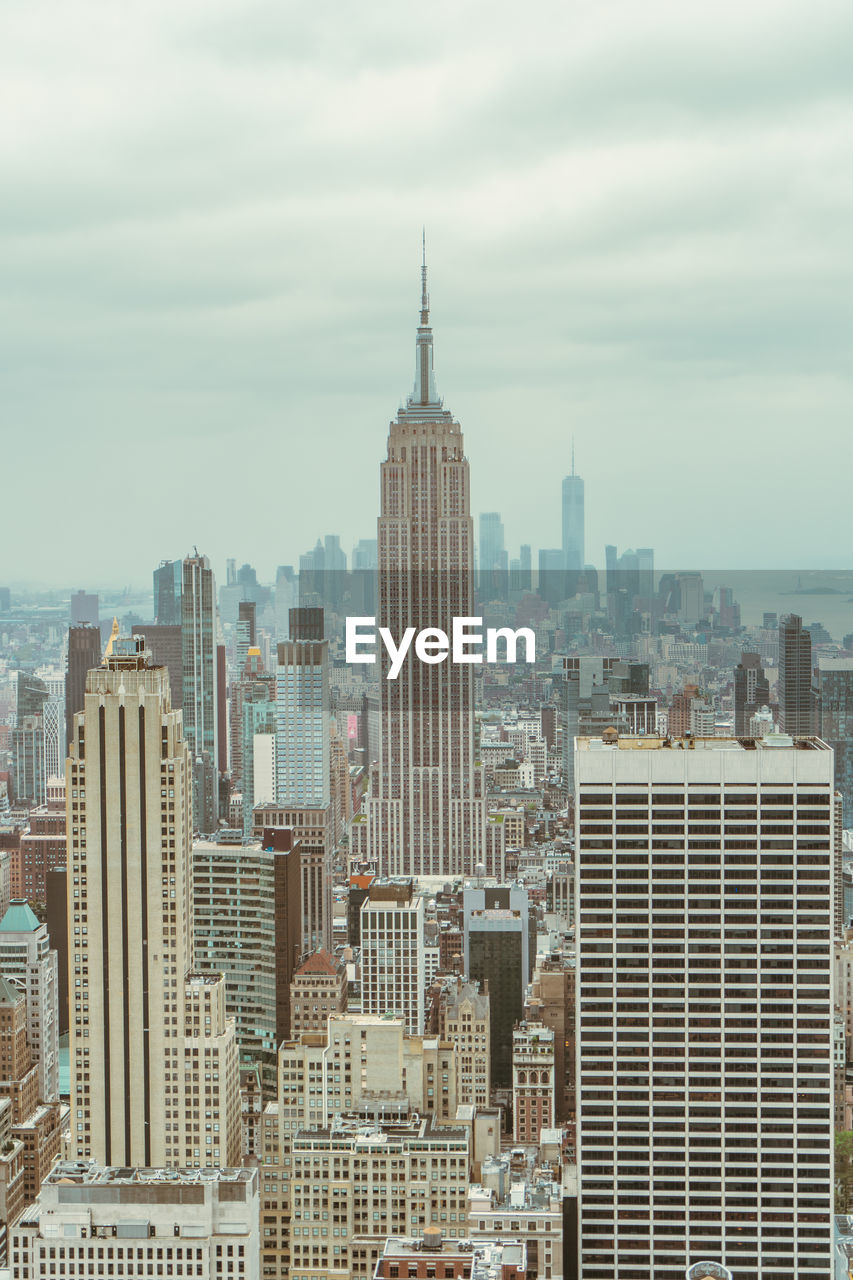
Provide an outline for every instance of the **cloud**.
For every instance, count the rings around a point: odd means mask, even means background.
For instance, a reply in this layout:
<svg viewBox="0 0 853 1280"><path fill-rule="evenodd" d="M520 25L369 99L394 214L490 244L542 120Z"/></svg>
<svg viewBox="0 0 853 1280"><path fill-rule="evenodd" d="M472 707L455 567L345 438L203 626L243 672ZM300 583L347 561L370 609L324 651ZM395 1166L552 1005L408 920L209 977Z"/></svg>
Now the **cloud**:
<svg viewBox="0 0 853 1280"><path fill-rule="evenodd" d="M657 546L659 560L688 555L703 564L838 562L849 460L853 107L848 62L853 16L848 4L782 2L542 4L523 6L367 3L354 8L185 0L119 9L93 0L70 0L58 9L39 1L25 8L4 3L0 71L12 109L0 114L0 311L4 478L0 481L7 526L32 530L15 552L18 574L53 582L146 581L152 565L196 542L221 564L227 554L255 563L264 577L331 531L348 545L373 532L387 422L412 382L420 224L427 223L438 384L466 431L476 509L502 510L510 543L557 544L560 482L573 433L587 483L588 549L599 560L604 541ZM780 514L769 545L767 511Z"/></svg>

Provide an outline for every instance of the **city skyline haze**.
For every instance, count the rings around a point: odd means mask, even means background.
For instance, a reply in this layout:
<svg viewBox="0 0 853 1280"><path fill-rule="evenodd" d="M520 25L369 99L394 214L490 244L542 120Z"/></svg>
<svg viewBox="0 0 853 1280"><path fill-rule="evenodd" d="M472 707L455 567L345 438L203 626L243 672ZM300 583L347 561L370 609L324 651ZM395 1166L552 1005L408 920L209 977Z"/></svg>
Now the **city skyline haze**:
<svg viewBox="0 0 853 1280"><path fill-rule="evenodd" d="M849 352L853 264L847 231L853 202L853 94L848 67L853 11L835 0L731 3L705 11L660 0L642 7L541 4L516 13L438 3L426 11L372 2L327 24L322 13L265 3L153 4L120 15L88 0L72 0L59 11L35 7L7 12L0 65L15 107L0 130L3 365L6 527L29 530L4 557L2 580L72 586L81 578L143 586L160 559L184 556L195 543L220 567L229 555L256 564L265 580L328 532L340 533L344 549L376 534L377 476L389 423L411 388L411 335L418 308L421 226L426 223L437 393L464 428L475 480L471 512L500 511L508 549L560 546L560 480L571 471L571 440L586 488L586 560L603 565L605 544L654 546L657 564L777 568L842 567L852 399ZM237 515L238 476L253 497L251 522ZM32 521L34 491L52 518Z"/></svg>

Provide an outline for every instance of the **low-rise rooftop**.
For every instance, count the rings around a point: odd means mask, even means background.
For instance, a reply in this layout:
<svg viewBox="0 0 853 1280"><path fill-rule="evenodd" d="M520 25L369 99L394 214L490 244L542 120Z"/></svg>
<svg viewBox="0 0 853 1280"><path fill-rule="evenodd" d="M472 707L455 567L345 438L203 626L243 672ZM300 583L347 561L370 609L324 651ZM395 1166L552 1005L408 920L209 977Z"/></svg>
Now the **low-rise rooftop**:
<svg viewBox="0 0 853 1280"><path fill-rule="evenodd" d="M687 736L683 737L645 736L623 736L614 731L598 737L576 737L577 750L586 752L618 749L646 751L663 749L707 751L735 751L792 749L801 750L829 750L828 744L813 736L792 736L780 733L771 733L762 738L712 737Z"/></svg>

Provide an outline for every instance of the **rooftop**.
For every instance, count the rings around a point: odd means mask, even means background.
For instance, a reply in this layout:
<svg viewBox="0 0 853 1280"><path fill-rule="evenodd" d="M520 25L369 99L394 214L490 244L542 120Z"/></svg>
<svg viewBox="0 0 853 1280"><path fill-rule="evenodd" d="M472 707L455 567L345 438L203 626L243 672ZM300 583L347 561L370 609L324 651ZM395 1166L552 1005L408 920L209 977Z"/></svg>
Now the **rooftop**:
<svg viewBox="0 0 853 1280"><path fill-rule="evenodd" d="M300 1129L294 1137L294 1150L299 1151L307 1143L330 1140L352 1140L378 1146L401 1141L467 1142L470 1136L467 1128L436 1124L433 1116L408 1115L398 1119L386 1118L380 1121L365 1120L364 1116L351 1113L336 1113L332 1126Z"/></svg>
<svg viewBox="0 0 853 1280"><path fill-rule="evenodd" d="M386 1238L382 1259L413 1259L415 1254L428 1258L470 1258L472 1262L472 1280L499 1275L501 1266L523 1267L526 1262L526 1245L519 1241L454 1240L442 1238L436 1231L436 1238L430 1241L428 1233L416 1238L392 1237Z"/></svg>
<svg viewBox="0 0 853 1280"><path fill-rule="evenodd" d="M59 1161L45 1178L45 1183L103 1185L114 1183L130 1184L169 1183L202 1183L215 1181L236 1182L249 1182L257 1175L253 1169L233 1168L219 1169L157 1168L106 1166L93 1162L77 1161Z"/></svg>
<svg viewBox="0 0 853 1280"><path fill-rule="evenodd" d="M0 932L32 932L40 929L40 922L24 898L12 901L0 923Z"/></svg>
<svg viewBox="0 0 853 1280"><path fill-rule="evenodd" d="M0 1006L4 1006L8 1005L15 1006L25 1000L24 993L10 984L6 977L0 976Z"/></svg>
<svg viewBox="0 0 853 1280"><path fill-rule="evenodd" d="M305 974L317 974L335 977L341 965L326 949L321 949L309 955L306 959L297 969L294 976Z"/></svg>
<svg viewBox="0 0 853 1280"><path fill-rule="evenodd" d="M794 737L779 733L772 733L760 739L728 737L705 737L691 736L680 738L649 736L635 737L614 735L610 737L576 737L576 746L579 751L603 751L616 749L621 750L646 751L666 749L708 751L737 751L793 749L800 750L830 750L827 744L817 737Z"/></svg>

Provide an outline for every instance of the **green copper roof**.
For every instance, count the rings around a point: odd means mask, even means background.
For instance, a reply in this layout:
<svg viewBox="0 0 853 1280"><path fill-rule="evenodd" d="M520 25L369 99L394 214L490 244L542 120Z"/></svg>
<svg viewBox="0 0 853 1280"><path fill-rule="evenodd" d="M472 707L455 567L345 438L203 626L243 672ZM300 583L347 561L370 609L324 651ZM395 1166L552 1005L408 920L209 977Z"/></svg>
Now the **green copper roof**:
<svg viewBox="0 0 853 1280"><path fill-rule="evenodd" d="M39 921L25 900L14 900L0 922L0 932L33 932L40 927Z"/></svg>
<svg viewBox="0 0 853 1280"><path fill-rule="evenodd" d="M18 989L12 987L5 977L0 976L0 1006L10 1005L14 1006L24 999L23 993Z"/></svg>

